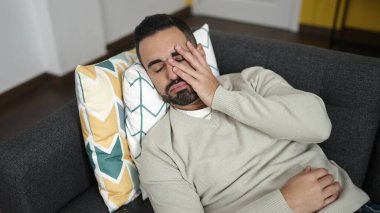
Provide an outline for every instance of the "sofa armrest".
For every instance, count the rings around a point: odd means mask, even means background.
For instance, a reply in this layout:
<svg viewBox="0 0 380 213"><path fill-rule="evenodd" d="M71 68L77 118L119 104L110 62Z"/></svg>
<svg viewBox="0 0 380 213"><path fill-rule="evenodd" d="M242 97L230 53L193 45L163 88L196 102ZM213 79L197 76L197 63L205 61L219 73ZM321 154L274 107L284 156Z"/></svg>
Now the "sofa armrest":
<svg viewBox="0 0 380 213"><path fill-rule="evenodd" d="M0 207L3 213L10 212L55 212L81 192L85 190L95 181L84 149L76 102L73 100L54 113L34 125L16 137L0 143Z"/></svg>

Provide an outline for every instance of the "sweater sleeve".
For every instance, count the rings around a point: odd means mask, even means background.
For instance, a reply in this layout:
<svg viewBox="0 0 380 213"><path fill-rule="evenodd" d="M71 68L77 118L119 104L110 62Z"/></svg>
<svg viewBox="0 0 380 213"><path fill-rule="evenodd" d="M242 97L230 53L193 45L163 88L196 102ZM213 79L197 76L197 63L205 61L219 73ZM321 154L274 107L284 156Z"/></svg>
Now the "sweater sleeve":
<svg viewBox="0 0 380 213"><path fill-rule="evenodd" d="M324 141L329 137L331 130L331 123L326 111L325 106L321 98L314 94L295 89L291 86L281 77L272 71L259 67L253 67L245 69L241 73L241 77L237 80L232 77L226 79L222 79L221 85L217 89L211 106L214 110L218 110L239 121L245 124L253 127L277 139L284 139L309 143L318 143Z"/></svg>
<svg viewBox="0 0 380 213"><path fill-rule="evenodd" d="M204 211L200 199L195 190L195 187L183 178L178 168L169 155L164 151L151 143L147 146L144 146L142 150L140 176L141 185L142 189L146 191L153 208L156 213L203 213ZM144 141L144 144L148 144L150 141Z"/></svg>

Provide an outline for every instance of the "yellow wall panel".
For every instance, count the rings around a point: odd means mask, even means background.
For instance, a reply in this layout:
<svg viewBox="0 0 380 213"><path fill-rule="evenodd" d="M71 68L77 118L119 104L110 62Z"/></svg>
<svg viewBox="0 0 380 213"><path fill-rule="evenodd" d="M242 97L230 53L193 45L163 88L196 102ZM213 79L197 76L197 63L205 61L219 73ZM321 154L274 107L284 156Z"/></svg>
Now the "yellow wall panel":
<svg viewBox="0 0 380 213"><path fill-rule="evenodd" d="M378 32L380 32L380 1L378 0L351 0L350 5L348 12L347 22L346 25L352 28L354 28L371 31Z"/></svg>
<svg viewBox="0 0 380 213"><path fill-rule="evenodd" d="M380 0L351 0L350 3L347 14L346 27L354 28L359 29L370 31L380 32ZM303 0L302 3L300 22L301 24L319 27L328 28L332 28L337 0ZM338 21L337 27L340 28L342 19L343 11L345 4L346 0L341 0L341 4Z"/></svg>
<svg viewBox="0 0 380 213"><path fill-rule="evenodd" d="M336 8L336 0L303 0L302 2L301 17L300 23L302 24L314 26L318 27L331 28L332 28L333 24L334 16ZM340 8L341 9L340 13L341 13L343 9L343 3ZM337 20L340 21L340 19ZM343 0L342 3L344 2Z"/></svg>

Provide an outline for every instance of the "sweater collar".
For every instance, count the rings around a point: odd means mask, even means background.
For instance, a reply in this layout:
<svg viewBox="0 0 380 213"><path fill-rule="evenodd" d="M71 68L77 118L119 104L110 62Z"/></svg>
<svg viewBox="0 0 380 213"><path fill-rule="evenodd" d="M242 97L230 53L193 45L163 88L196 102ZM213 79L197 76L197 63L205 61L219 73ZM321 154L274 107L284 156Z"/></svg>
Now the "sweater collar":
<svg viewBox="0 0 380 213"><path fill-rule="evenodd" d="M219 118L218 117L216 111L212 111L212 115L210 119L205 119L197 117L195 117L186 113L180 111L171 106L170 107L169 111L170 121L172 125L206 125L208 126L211 125L216 125Z"/></svg>

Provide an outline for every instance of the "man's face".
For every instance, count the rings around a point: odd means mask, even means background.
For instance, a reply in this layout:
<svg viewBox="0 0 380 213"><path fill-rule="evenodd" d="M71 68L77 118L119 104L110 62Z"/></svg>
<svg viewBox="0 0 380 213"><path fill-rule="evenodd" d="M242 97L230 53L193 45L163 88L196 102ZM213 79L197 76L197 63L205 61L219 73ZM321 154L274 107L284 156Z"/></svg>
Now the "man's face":
<svg viewBox="0 0 380 213"><path fill-rule="evenodd" d="M189 66L188 62L174 49L175 45L179 45L187 51L186 42L187 40L184 34L176 27L171 27L158 32L142 40L139 45L140 50L141 61L158 92L163 98L168 103L181 106L188 105L198 100L198 96L190 85L177 76L173 71L173 67L169 64L168 59L172 58L177 61L185 64Z"/></svg>

